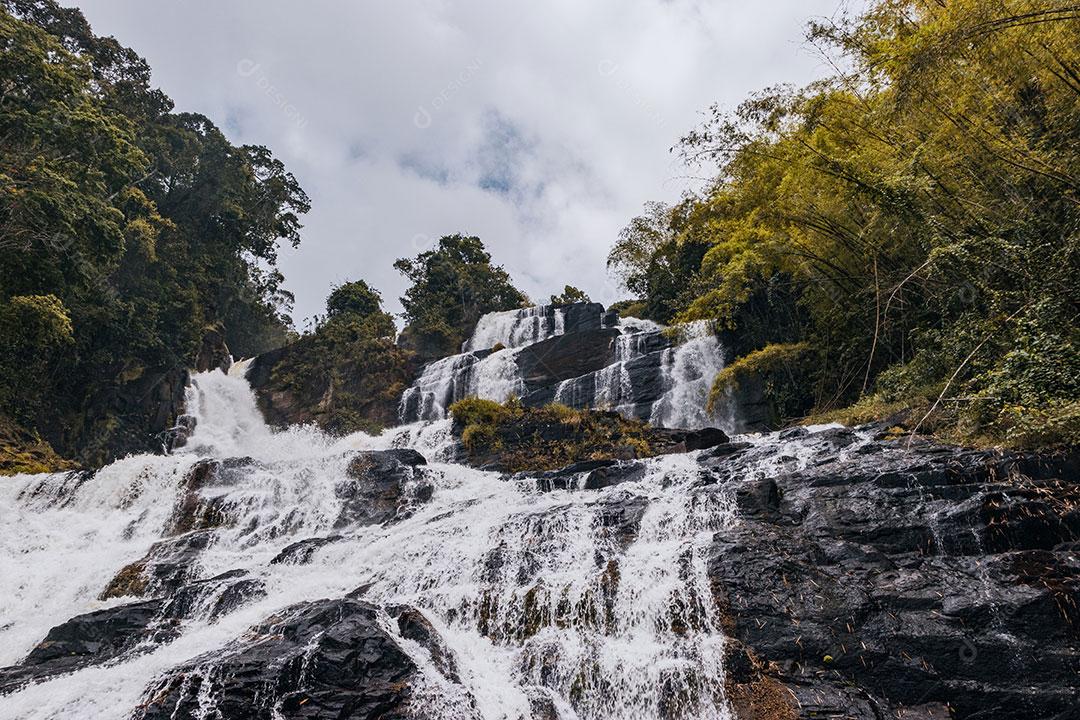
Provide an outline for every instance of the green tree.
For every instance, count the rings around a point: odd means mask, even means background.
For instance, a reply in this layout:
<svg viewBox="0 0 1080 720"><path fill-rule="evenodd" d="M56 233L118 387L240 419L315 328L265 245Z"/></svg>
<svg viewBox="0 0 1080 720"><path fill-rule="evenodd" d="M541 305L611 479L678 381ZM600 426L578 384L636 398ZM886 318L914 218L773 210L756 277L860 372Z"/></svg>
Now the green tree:
<svg viewBox="0 0 1080 720"><path fill-rule="evenodd" d="M291 301L276 267L278 243L299 243L299 216L308 209L308 199L291 174L264 147L232 145L208 119L194 114L174 114L168 97L150 86L150 68L142 58L113 39L96 37L78 9L61 8L54 0L0 0L0 199L0 305L25 297L56 297L71 323L71 337L43 376L28 367L4 381L25 384L31 376L40 396L51 398L47 408L20 395L2 411L32 430L37 430L65 454L97 463L116 453L140 450L154 443L152 432L161 415L139 404L159 381L190 366L205 327L222 327L235 353L249 355L286 341L291 324L287 316ZM0 341L9 342L10 324Z"/></svg>
<svg viewBox="0 0 1080 720"><path fill-rule="evenodd" d="M358 280L335 286L326 300L327 318L331 319L350 314L363 319L381 311L381 297L378 291L372 288L364 280Z"/></svg>
<svg viewBox="0 0 1080 720"><path fill-rule="evenodd" d="M906 401L914 410L913 427L925 420L968 438L982 435L1021 444L1031 424L1022 418L1080 418L1075 399L1080 395L1080 277L1080 176L1080 80L1080 21L1073 12L1034 0L957 0L947 3L877 0L860 17L810 27L810 40L837 59L846 72L801 89L775 88L751 97L732 114L715 108L709 120L682 140L681 149L690 163L717 163L716 178L670 230L654 214L635 226L614 258L649 304L670 303L680 320L711 319L749 339L744 351L802 342L817 359L809 379L801 377L805 403L826 410L875 396L882 402ZM692 291L673 297L644 281L652 261L671 269L663 249L671 239L706 243L699 267L676 267L677 284ZM790 408L797 388L783 389Z"/></svg>
<svg viewBox="0 0 1080 720"><path fill-rule="evenodd" d="M493 263L480 238L457 234L441 238L436 249L423 252L413 259L399 259L393 264L412 284L401 299L408 325L402 334L404 344L418 354L423 361L459 352L461 344L471 333L480 317L485 313L514 309L528 304L528 298L513 286L507 271Z"/></svg>
<svg viewBox="0 0 1080 720"><path fill-rule="evenodd" d="M567 284L560 295L551 295L549 303L553 305L562 305L578 303L587 303L591 302L589 296L583 291Z"/></svg>

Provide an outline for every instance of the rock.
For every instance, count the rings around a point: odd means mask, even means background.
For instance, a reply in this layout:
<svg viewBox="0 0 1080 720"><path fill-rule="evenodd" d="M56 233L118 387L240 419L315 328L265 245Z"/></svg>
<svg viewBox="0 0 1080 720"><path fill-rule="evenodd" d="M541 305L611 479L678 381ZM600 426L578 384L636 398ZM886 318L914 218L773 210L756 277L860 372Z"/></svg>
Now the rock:
<svg viewBox="0 0 1080 720"><path fill-rule="evenodd" d="M246 572L242 570L232 570L207 579L196 581L181 587L170 596L163 612L164 617L179 620L195 617L199 612L209 608L208 620L213 621L230 613L241 606L266 595L265 583L257 578L245 577Z"/></svg>
<svg viewBox="0 0 1080 720"><path fill-rule="evenodd" d="M328 536L310 538L298 541L287 546L283 549L271 560L269 564L293 564L300 565L309 564L316 551L330 544L343 540L343 535L336 534Z"/></svg>
<svg viewBox="0 0 1080 720"><path fill-rule="evenodd" d="M602 368L615 361L612 340L620 334L617 329L600 329L597 315L597 329L588 331L568 332L523 348L514 356L526 389L522 401L533 407L533 401L528 400L531 392L549 387L551 397L554 398L554 387L561 381L582 376Z"/></svg>
<svg viewBox="0 0 1080 720"><path fill-rule="evenodd" d="M126 596L140 597L147 596L155 597L170 594L195 577L198 555L209 546L213 539L213 530L203 529L154 543L143 558L124 567L109 583L100 595L101 600Z"/></svg>
<svg viewBox="0 0 1080 720"><path fill-rule="evenodd" d="M77 616L51 629L44 640L18 665L0 669L0 694L6 693L27 682L40 682L50 677L106 662L131 650L144 641L165 642L174 638L178 633L174 627L160 619L166 601L157 599L113 607Z"/></svg>
<svg viewBox="0 0 1080 720"><path fill-rule="evenodd" d="M1071 461L1039 465L1038 478L1017 474L1018 457L925 444L908 448L901 442L868 443L869 451L838 453L863 441L845 430L786 434L798 448L788 470L763 478L752 471L776 446L746 447L703 460L735 491L740 522L715 536L708 573L729 634L757 658L752 669L735 672L739 686L731 689L739 718L782 717L754 710L782 695L795 698L791 718L990 717L1005 719L1067 717L1080 703L1075 677L1080 670L1080 559L1061 544L1080 535L1080 520L1072 509L1080 500L1074 480L1060 477L1072 467Z"/></svg>
<svg viewBox="0 0 1080 720"><path fill-rule="evenodd" d="M415 642L428 651L435 666L445 677L455 683L461 683L456 660L453 653L440 636L434 627L421 611L408 606L396 605L387 608L388 614L396 619L401 636Z"/></svg>
<svg viewBox="0 0 1080 720"><path fill-rule="evenodd" d="M186 662L149 686L132 719L137 720L166 720L171 718L203 716L212 707L213 716L225 720L253 720L274 717L294 719L341 718L405 720L417 667L381 625L377 608L365 602L345 599L308 602L289 607L221 649Z"/></svg>
<svg viewBox="0 0 1080 720"><path fill-rule="evenodd" d="M185 414L178 417L175 425L164 432L163 437L163 441L166 452L170 453L175 450L185 446L189 438L196 428L197 421L194 416Z"/></svg>
<svg viewBox="0 0 1080 720"><path fill-rule="evenodd" d="M79 615L51 629L44 640L18 665L0 669L0 695L28 682L39 682L52 677L141 652L147 652L178 637L181 631L180 622L195 617L197 612L207 612L211 622L231 612L242 605L266 594L262 580L244 577L244 571L234 571L179 587L169 596L121 605Z"/></svg>
<svg viewBox="0 0 1080 720"><path fill-rule="evenodd" d="M424 477L422 467L427 462L417 451L405 449L359 452L350 462L348 469L349 480L339 483L334 492L344 502L334 528L341 528L352 525L365 525L380 524L407 516L414 507L430 499L433 487Z"/></svg>
<svg viewBox="0 0 1080 720"><path fill-rule="evenodd" d="M564 316L564 333L568 334L596 330L600 330L605 309L603 305L598 303L575 303L561 306Z"/></svg>
<svg viewBox="0 0 1080 720"><path fill-rule="evenodd" d="M682 453L709 448L728 443L729 439L726 433L717 428L708 427L698 430L685 430L658 428L654 428L651 434L654 447L662 454Z"/></svg>
<svg viewBox="0 0 1080 720"><path fill-rule="evenodd" d="M232 364L232 355L225 341L223 330L217 326L205 329L194 363L195 372L204 372L215 369L227 373Z"/></svg>

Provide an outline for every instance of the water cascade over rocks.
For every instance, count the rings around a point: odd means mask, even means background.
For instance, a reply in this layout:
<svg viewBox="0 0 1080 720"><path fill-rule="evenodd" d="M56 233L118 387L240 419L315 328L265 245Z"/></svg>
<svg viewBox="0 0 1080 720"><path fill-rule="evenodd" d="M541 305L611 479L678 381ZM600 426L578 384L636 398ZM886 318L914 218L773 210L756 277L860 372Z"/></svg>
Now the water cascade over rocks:
<svg viewBox="0 0 1080 720"><path fill-rule="evenodd" d="M660 324L634 318L621 319L596 304L582 303L565 306L542 306L483 315L472 337L463 344L463 353L429 363L402 397L399 410L403 422L444 418L451 403L471 395L503 402L511 396L520 397L528 407L558 402L580 409L586 407L611 410L664 427L691 429L715 426L731 431L739 429L736 409L730 405L710 416L704 409L713 378L724 367L723 347L706 323L694 323L679 329L675 346Z"/></svg>
<svg viewBox="0 0 1080 720"><path fill-rule="evenodd" d="M194 375L186 402L195 430L175 454L131 456L95 472L18 476L0 481L0 719L203 720L326 718L445 720L759 720L778 718L1063 718L1076 708L1080 575L1075 458L1007 456L884 439L878 428L824 427L741 437L707 450L582 469L556 486L529 472L508 476L449 463L455 444L448 419L333 439L307 426L272 432L262 421L240 365L231 375L216 371ZM627 339L619 364L656 354L639 329L609 336ZM669 355L672 376L682 373L677 347Z"/></svg>

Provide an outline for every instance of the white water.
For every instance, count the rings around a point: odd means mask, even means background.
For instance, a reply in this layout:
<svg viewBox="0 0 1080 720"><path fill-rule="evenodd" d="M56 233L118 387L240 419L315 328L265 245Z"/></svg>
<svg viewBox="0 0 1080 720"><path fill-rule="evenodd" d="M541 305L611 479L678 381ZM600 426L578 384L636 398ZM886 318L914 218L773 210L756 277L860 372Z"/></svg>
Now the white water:
<svg viewBox="0 0 1080 720"><path fill-rule="evenodd" d="M198 424L188 446L171 457L141 456L120 460L80 484L70 475L17 476L0 483L0 574L6 584L0 596L0 663L17 662L53 626L81 613L132 600L98 601L97 596L120 568L141 557L168 527L183 476L200 456L253 458L233 484L202 491L222 495L230 522L199 559L200 578L239 568L265 583L269 594L213 622L202 615L184 623L180 639L144 654L32 685L0 699L0 719L125 718L155 678L192 657L220 648L260 620L298 601L340 596L370 582L366 598L377 604L404 602L420 608L447 642L461 670L462 685L454 687L434 669L426 651L403 639L400 643L424 671L417 694L426 718L528 720L530 694L548 694L564 720L649 720L667 717L674 702L685 720L725 720L730 717L722 694L724 637L710 595L705 565L712 534L733 523L733 496L721 485L699 485L701 469L690 454L650 460L645 478L597 492L567 491L540 493L491 473L435 462L426 472L435 489L432 499L407 518L384 526L346 528L347 540L322 547L309 565L268 564L281 549L299 539L331 534L343 501L334 494L354 450L410 446L437 462L447 448L448 422L402 427L376 438L361 434L333 440L306 426L274 434L263 424L241 369L236 374L206 373L194 376L187 403ZM628 501L645 505L638 532L622 541L602 519L604 510Z"/></svg>
<svg viewBox="0 0 1080 720"><path fill-rule="evenodd" d="M465 353L438 360L425 366L420 376L409 389L404 392L399 407L399 417L404 417L410 404L416 403L418 408L416 415L420 420L436 420L445 418L450 405L457 400L472 396L495 400L501 402L523 393L524 387L515 359L516 353L515 349L505 348L478 360L472 353Z"/></svg>
<svg viewBox="0 0 1080 720"><path fill-rule="evenodd" d="M564 333L565 314L562 309L544 305L515 310L489 313L481 317L470 339L463 344L461 352L467 352L488 349L500 344L507 348L520 348Z"/></svg>
<svg viewBox="0 0 1080 720"><path fill-rule="evenodd" d="M736 425L731 409L709 414L705 409L713 379L723 367L723 352L718 340L705 322L692 323L683 327L683 344L662 352L659 371L663 395L651 405L636 396L627 363L647 355L663 326L637 318L622 318L617 326L622 333L614 338L613 363L597 371L561 381L555 388L553 400L576 408L591 407L619 412L629 417L643 413L656 426L694 429L715 425L730 430ZM427 364L412 387L403 393L398 413L402 419L437 420L445 417L452 402L471 396L500 401L528 392L515 361L520 349L565 332L564 310L544 305L530 308L483 315L472 337L463 344L463 353ZM479 359L473 353L501 343L505 348Z"/></svg>
<svg viewBox="0 0 1080 720"><path fill-rule="evenodd" d="M711 425L730 428L734 426L734 418L717 413L711 415L706 408L714 379L724 366L722 348L715 334L706 322L699 321L682 326L686 340L675 347L665 350L661 370L665 393L653 406L649 420L651 424L664 427L699 428Z"/></svg>

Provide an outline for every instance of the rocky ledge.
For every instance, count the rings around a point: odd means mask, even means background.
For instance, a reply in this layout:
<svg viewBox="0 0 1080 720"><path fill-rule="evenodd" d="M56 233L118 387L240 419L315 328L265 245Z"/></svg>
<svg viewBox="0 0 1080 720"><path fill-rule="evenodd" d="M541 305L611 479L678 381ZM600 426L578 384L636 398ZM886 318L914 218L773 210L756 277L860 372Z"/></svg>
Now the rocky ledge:
<svg viewBox="0 0 1080 720"><path fill-rule="evenodd" d="M802 429L790 432L782 448L726 445L707 452L701 461L735 489L739 509L736 525L716 535L708 571L730 635L728 693L740 718L927 718L1063 719L1080 717L1080 517L1076 454L1024 455L965 450L922 442L866 440L844 428L807 436ZM763 460L776 464L773 476L759 477Z"/></svg>

